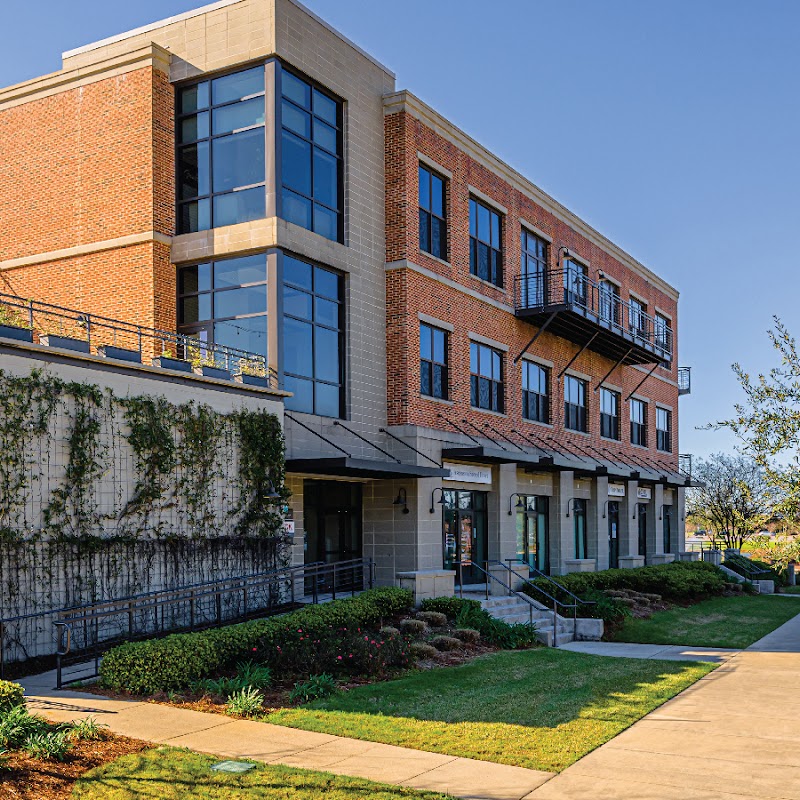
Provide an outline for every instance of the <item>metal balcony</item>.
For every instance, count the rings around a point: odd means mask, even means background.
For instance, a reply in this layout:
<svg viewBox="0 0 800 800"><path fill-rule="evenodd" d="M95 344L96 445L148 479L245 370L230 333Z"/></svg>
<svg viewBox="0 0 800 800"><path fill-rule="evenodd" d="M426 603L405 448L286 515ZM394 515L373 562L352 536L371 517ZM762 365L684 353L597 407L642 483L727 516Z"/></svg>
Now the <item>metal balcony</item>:
<svg viewBox="0 0 800 800"><path fill-rule="evenodd" d="M673 348L672 331L667 325L623 302L607 283L598 284L588 279L583 272L569 268L515 277L514 298L516 316L606 357L624 364L646 364L671 361Z"/></svg>
<svg viewBox="0 0 800 800"><path fill-rule="evenodd" d="M679 454L678 459L678 466L679 472L690 479L693 477L692 472L692 454Z"/></svg>
<svg viewBox="0 0 800 800"><path fill-rule="evenodd" d="M691 367L678 367L678 390L679 396L691 394Z"/></svg>

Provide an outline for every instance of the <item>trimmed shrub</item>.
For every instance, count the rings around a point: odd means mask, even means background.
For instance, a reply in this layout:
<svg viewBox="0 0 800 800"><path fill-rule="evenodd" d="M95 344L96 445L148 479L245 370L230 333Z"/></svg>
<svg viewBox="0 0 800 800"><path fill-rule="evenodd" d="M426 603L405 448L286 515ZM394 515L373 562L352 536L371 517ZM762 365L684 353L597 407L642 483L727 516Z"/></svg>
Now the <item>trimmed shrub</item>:
<svg viewBox="0 0 800 800"><path fill-rule="evenodd" d="M7 711L14 707L19 706L24 704L24 692L23 688L20 684L4 680L0 680L0 712Z"/></svg>
<svg viewBox="0 0 800 800"><path fill-rule="evenodd" d="M464 645L460 639L449 636L441 635L431 638L428 643L439 651L450 651L459 649Z"/></svg>
<svg viewBox="0 0 800 800"><path fill-rule="evenodd" d="M436 648L424 642L415 642L410 645L411 655L416 659L422 659L426 660L435 658L438 654Z"/></svg>
<svg viewBox="0 0 800 800"><path fill-rule="evenodd" d="M433 628L440 628L445 626L448 620L446 614L434 611L421 611L416 614L417 619L426 623Z"/></svg>
<svg viewBox="0 0 800 800"><path fill-rule="evenodd" d="M380 629L379 633L381 636L388 637L398 636L402 634L399 629L395 627L391 626L385 626Z"/></svg>
<svg viewBox="0 0 800 800"><path fill-rule="evenodd" d="M476 629L486 641L503 649L515 649L528 647L536 643L536 634L535 625L525 624L509 624L493 617L475 601L465 601L455 621L458 627Z"/></svg>
<svg viewBox="0 0 800 800"><path fill-rule="evenodd" d="M480 634L477 630L468 628L461 628L454 631L452 635L463 642L473 644L478 642L480 638Z"/></svg>
<svg viewBox="0 0 800 800"><path fill-rule="evenodd" d="M321 672L347 668L350 660L352 669L365 664L379 670L408 663L408 655L404 643L395 637L382 638L367 637L368 648L361 647L358 652L363 653L371 648L379 652L366 653L366 660L355 659L355 651L341 646L362 637L366 630L380 628L384 620L410 610L413 598L409 591L391 587L369 590L356 597L304 608L286 615L257 620L199 632L173 635L161 639L126 643L105 654L100 670L102 686L114 690L142 694L183 689L200 680L218 674L231 667L238 661L249 658L276 671ZM353 651L354 659L346 658Z"/></svg>
<svg viewBox="0 0 800 800"><path fill-rule="evenodd" d="M478 609L482 608L480 603L476 600L468 599L453 596L451 597L442 597L427 599L422 602L421 607L421 611L434 611L444 613L450 621L455 620L464 607L469 607Z"/></svg>
<svg viewBox="0 0 800 800"><path fill-rule="evenodd" d="M422 620L416 619L404 619L398 624L403 634L414 637L415 636L423 636L428 629L427 623Z"/></svg>

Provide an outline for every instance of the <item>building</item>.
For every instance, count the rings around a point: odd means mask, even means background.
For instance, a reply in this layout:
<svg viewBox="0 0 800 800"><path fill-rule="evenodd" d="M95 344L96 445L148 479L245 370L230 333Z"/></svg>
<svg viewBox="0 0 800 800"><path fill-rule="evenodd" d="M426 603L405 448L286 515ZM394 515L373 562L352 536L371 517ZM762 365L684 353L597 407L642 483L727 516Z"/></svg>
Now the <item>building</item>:
<svg viewBox="0 0 800 800"><path fill-rule="evenodd" d="M666 562L682 554L684 473L678 467L678 399L682 374L677 365L677 291L407 91L397 91L393 73L294 0L222 0L203 8L67 52L59 72L0 90L0 148L8 157L0 171L0 291L167 330L266 355L286 388L287 482L293 494L288 511L298 563L373 557L381 583L395 582L398 572L456 569L463 584L482 581L482 562L520 558L547 573Z"/></svg>

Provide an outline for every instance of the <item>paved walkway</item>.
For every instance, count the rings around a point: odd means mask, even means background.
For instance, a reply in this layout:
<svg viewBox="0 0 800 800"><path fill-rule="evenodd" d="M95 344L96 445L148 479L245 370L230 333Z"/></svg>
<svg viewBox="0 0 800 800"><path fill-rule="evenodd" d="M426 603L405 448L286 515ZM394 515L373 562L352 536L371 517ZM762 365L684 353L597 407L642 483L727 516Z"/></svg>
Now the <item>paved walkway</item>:
<svg viewBox="0 0 800 800"><path fill-rule="evenodd" d="M702 661L716 663L725 663L742 651L729 649L690 647L675 645L658 645L592 641L580 641L558 646L562 650L568 650L574 652L605 656L642 659L657 659L687 661Z"/></svg>

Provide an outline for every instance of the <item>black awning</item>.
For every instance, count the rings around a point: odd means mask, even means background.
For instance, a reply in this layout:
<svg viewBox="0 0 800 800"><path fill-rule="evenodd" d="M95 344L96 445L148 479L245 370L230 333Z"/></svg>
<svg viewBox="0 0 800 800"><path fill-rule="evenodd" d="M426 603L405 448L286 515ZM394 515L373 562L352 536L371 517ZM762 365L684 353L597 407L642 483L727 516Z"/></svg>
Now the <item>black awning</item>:
<svg viewBox="0 0 800 800"><path fill-rule="evenodd" d="M307 473L331 476L383 479L407 478L414 477L423 478L448 477L449 470L442 468L421 466L394 462L355 458L348 456L334 456L330 457L304 458L286 459L286 471L292 473Z"/></svg>
<svg viewBox="0 0 800 800"><path fill-rule="evenodd" d="M545 467L553 465L553 458L549 456L542 456L521 451L503 450L499 448L487 447L481 445L461 446L442 449L442 459L449 459L461 461L496 464L516 463L525 465Z"/></svg>

